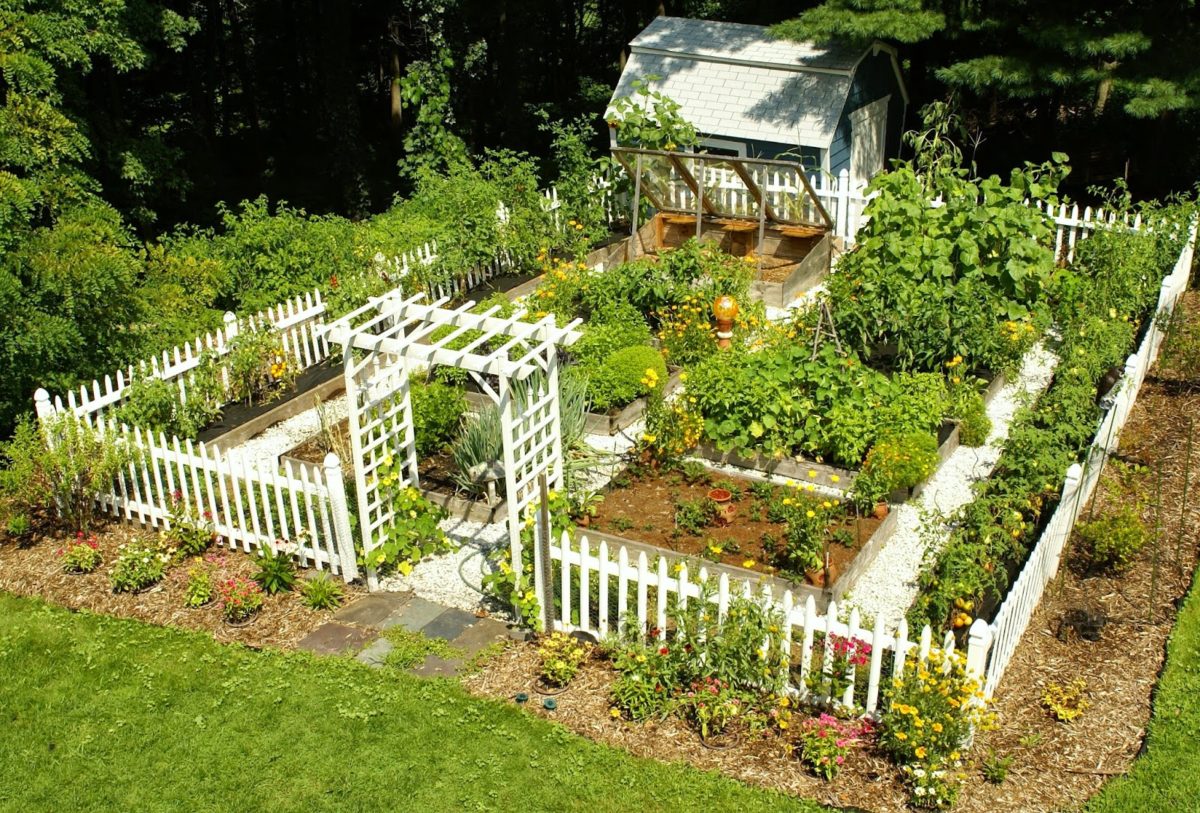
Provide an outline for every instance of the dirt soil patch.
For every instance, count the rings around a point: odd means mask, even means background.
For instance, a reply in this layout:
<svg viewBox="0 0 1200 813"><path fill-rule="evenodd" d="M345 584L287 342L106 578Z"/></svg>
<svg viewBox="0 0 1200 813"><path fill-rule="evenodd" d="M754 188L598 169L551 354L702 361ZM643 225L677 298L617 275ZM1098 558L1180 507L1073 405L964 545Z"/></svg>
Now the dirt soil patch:
<svg viewBox="0 0 1200 813"><path fill-rule="evenodd" d="M208 632L219 642L244 644L253 647L289 648L329 618L329 611L314 611L303 606L296 592L264 597L264 605L250 625L238 628L225 624L218 601L197 610L183 606L190 559L170 568L160 584L140 594L113 593L108 579L121 545L155 540L157 533L112 521L95 530L103 564L92 574L73 575L62 572L58 551L74 539L69 533L37 536L31 544L20 545L0 540L0 590L23 596L36 596L62 606L158 624ZM219 575L250 578L257 569L248 554L213 545L209 553L224 552L217 566ZM347 602L363 589L345 584ZM312 572L301 570L297 577L304 579Z"/></svg>
<svg viewBox="0 0 1200 813"><path fill-rule="evenodd" d="M994 699L1000 728L978 735L967 766L967 780L955 810L970 813L1033 813L1079 809L1109 778L1126 772L1141 748L1155 684L1164 662L1166 642L1196 565L1200 520L1200 382L1157 367L1146 381L1122 437L1119 460L1148 468L1139 475L1152 496L1157 486L1162 498L1144 501L1140 509L1147 528L1162 530L1141 552L1130 570L1119 576L1090 573L1078 565L1079 556L1072 544L1018 647ZM534 705L539 660L533 644L513 648L465 684L477 694L510 700L518 690L531 693L530 712L554 718L574 731L642 756L667 761L680 760L745 781L834 805L895 813L909 809L897 769L869 747L855 751L833 784L810 775L790 752L788 737L748 738L726 752L704 748L693 730L678 720L639 724L611 718L607 691L615 673L605 660L592 658L551 713ZM1050 684L1065 685L1077 677L1085 679L1090 707L1076 721L1056 722L1042 706L1041 697ZM1082 608L1107 618L1098 641L1057 634L1065 615ZM979 764L991 753L1014 758L1006 780L998 786L983 780ZM1117 467L1110 465L1095 505L1096 515L1131 502L1112 488ZM1200 312L1200 295L1191 291L1185 300L1193 321ZM610 494L601 514L620 508ZM1192 435L1192 460L1187 463L1188 435Z"/></svg>
<svg viewBox="0 0 1200 813"><path fill-rule="evenodd" d="M686 555L706 558L739 567L752 560L755 571L776 574L786 563L781 558L786 524L767 521L767 502L753 496L750 489L754 483L748 479L732 476L715 476L689 484L678 472L622 479L607 488L596 516L589 521L590 528ZM697 535L678 528L676 521L676 503L682 501L703 501L714 486L724 487L735 495L728 502L736 511L728 526L713 522ZM854 543L848 546L831 540L828 545L833 580L843 572L882 522L874 517L857 518L848 503L843 502L846 513L829 526L830 535L840 531L849 534ZM782 499L790 493L790 489L775 487L773 499ZM722 551L715 555L713 545Z"/></svg>

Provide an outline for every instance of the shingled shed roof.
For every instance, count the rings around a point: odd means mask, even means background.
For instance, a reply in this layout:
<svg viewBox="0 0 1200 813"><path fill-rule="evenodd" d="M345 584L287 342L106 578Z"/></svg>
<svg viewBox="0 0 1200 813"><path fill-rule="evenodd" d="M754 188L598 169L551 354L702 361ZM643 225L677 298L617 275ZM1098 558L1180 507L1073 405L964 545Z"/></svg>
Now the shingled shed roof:
<svg viewBox="0 0 1200 813"><path fill-rule="evenodd" d="M850 89L854 69L868 51L845 46L824 47L772 38L763 26L659 16L631 42L631 52L613 97L633 95L633 81L652 75L662 77L652 86L682 105L682 114L703 133L770 142L828 148Z"/></svg>

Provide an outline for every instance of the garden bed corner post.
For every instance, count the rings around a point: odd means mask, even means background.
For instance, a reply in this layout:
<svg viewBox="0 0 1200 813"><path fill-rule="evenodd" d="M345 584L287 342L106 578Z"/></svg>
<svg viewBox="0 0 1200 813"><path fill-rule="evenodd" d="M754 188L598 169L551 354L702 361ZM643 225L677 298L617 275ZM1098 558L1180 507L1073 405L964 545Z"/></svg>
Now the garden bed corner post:
<svg viewBox="0 0 1200 813"><path fill-rule="evenodd" d="M345 582L349 583L358 577L358 572L348 506L341 463L339 457L331 451L324 459L324 472L330 503L336 545L340 561L340 571Z"/></svg>

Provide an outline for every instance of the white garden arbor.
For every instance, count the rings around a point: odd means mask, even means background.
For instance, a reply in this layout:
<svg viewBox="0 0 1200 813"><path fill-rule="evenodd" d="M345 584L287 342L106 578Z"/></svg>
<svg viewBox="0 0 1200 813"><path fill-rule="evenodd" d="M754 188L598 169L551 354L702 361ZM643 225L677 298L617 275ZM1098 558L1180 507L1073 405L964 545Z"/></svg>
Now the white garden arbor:
<svg viewBox="0 0 1200 813"><path fill-rule="evenodd" d="M519 573L521 565L521 514L538 497L538 479L544 473L551 487L562 487L563 469L559 404L559 348L578 341L578 320L559 328L552 314L532 323L494 316L497 308L472 314L473 301L448 309L445 298L426 303L423 293L406 297L399 288L339 318L326 328L327 340L342 347L362 545L366 558L381 543L381 533L394 521L394 511L378 481L386 460L400 461L401 486L420 487L409 382L413 372L439 365L465 369L499 408L503 445L503 467L512 565ZM368 587L376 587L376 571L368 566Z"/></svg>

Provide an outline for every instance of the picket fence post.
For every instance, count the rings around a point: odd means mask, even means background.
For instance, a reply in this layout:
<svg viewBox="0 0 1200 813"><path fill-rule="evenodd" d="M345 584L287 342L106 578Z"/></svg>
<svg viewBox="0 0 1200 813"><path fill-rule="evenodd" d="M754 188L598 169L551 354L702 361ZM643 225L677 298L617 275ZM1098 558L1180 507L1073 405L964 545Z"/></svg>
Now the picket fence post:
<svg viewBox="0 0 1200 813"><path fill-rule="evenodd" d="M56 411L51 401L50 395L46 389L42 388L38 388L34 395L35 406L36 414L40 422L54 417Z"/></svg>
<svg viewBox="0 0 1200 813"><path fill-rule="evenodd" d="M348 583L358 578L358 570L341 463L337 454L329 452L324 459L325 484L329 496L336 543L341 565L341 570L344 581Z"/></svg>

